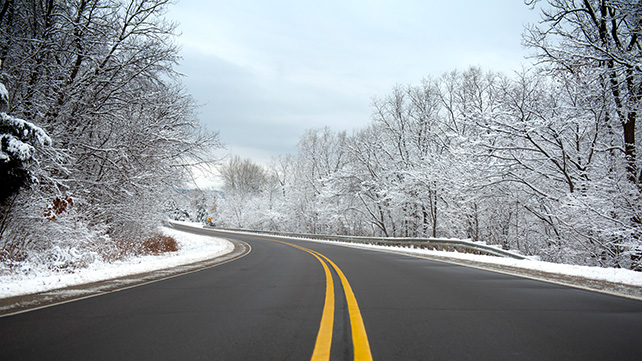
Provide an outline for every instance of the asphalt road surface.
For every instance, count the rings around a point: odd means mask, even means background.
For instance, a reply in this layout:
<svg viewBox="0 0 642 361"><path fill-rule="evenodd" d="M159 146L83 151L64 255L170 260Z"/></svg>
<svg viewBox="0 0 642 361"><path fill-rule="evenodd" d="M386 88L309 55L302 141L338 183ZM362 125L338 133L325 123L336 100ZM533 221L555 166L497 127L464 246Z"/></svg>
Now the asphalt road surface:
<svg viewBox="0 0 642 361"><path fill-rule="evenodd" d="M271 237L225 234L210 230L200 231L245 241L253 250L241 259L197 272L100 296L0 318L0 360L352 360L536 360L639 360L642 356L642 301L624 298L486 271L395 254L349 248L329 244Z"/></svg>

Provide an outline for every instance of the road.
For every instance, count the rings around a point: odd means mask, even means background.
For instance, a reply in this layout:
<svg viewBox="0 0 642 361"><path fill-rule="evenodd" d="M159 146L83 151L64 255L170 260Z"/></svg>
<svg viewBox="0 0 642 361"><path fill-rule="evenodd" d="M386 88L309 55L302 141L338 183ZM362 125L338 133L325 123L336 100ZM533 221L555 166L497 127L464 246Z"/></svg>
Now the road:
<svg viewBox="0 0 642 361"><path fill-rule="evenodd" d="M251 245L252 251L241 259L197 272L125 290L24 313L0 318L0 360L308 360L327 359L428 360L637 360L642 354L642 301L624 298L486 271L389 253L356 249L315 242L259 236L222 234L212 230L201 230L209 234L238 239Z"/></svg>

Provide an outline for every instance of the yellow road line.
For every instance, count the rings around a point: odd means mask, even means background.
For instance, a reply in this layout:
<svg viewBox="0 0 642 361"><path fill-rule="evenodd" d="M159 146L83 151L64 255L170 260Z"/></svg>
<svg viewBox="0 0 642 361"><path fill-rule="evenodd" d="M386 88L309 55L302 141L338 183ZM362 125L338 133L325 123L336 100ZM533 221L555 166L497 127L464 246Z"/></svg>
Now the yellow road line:
<svg viewBox="0 0 642 361"><path fill-rule="evenodd" d="M335 306L334 291L334 284L332 275L328 266L319 255L315 254L315 252L306 248L286 242L273 240L273 241L291 246L311 254L322 264L325 273L326 281L326 291L323 311L319 329L311 361L324 361L330 359L330 355L332 340L334 320L334 310Z"/></svg>
<svg viewBox="0 0 642 361"><path fill-rule="evenodd" d="M334 282L330 271L327 265L320 257L313 253L306 250L318 259L324 268L326 280L326 292L324 306L320 326L315 345L311 361L329 360L332 340L334 317L335 300L334 299Z"/></svg>
<svg viewBox="0 0 642 361"><path fill-rule="evenodd" d="M340 277L344 290L348 307L350 319L354 352L354 361L371 361L372 357L368 339L364 324L356 298L347 279L339 267L327 257L317 252L312 251L320 256L330 263Z"/></svg>
<svg viewBox="0 0 642 361"><path fill-rule="evenodd" d="M348 281L344 274L338 266L326 256L318 252L297 245L282 241L273 240L302 250L311 254L317 258L323 265L326 277L326 297L321 324L312 358L311 361L322 360L329 360L331 344L334 307L334 287L331 274L327 265L320 257L326 260L334 268L340 279L344 290L348 307L351 326L355 361L371 361L372 357L368 339L364 324L356 298ZM332 307L328 306L331 301Z"/></svg>

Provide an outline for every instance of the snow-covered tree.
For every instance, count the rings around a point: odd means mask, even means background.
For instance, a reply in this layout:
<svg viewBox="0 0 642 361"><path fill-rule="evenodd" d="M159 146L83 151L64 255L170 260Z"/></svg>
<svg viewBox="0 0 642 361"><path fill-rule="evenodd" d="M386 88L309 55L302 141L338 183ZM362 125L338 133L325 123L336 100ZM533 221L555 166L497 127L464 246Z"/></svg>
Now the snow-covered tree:
<svg viewBox="0 0 642 361"><path fill-rule="evenodd" d="M568 144L564 149L568 155L559 159L569 172L564 175L571 187L564 208L567 214L580 214L580 217L570 217L561 224L574 230L583 238L594 258L603 264L638 267L642 253L642 222L640 217L642 198L642 163L639 158L640 146L640 129L638 119L642 102L642 70L639 60L642 56L642 49L640 41L642 9L638 0L593 0L589 1L549 0L547 6L542 4L542 20L539 25L531 27L525 35L525 43L538 51L537 56L546 67L547 74L558 83L565 93L568 101L565 107L573 120L567 130L559 134L561 141L551 140ZM567 134L579 139L567 142ZM532 6L538 1L527 1ZM572 147L581 143L581 147Z"/></svg>
<svg viewBox="0 0 642 361"><path fill-rule="evenodd" d="M247 195L260 192L267 180L267 176L264 168L248 159L242 159L237 156L233 156L227 163L219 167L219 172L224 182L224 188L227 193L237 193Z"/></svg>
<svg viewBox="0 0 642 361"><path fill-rule="evenodd" d="M265 217L257 214L263 207L266 194L270 192L268 184L270 179L263 166L255 163L248 159L242 159L237 156L233 156L229 161L219 167L219 172L224 182L224 192L222 197L218 201L217 207L220 211L218 212L216 221L220 224L233 227L250 228L261 228L264 223Z"/></svg>
<svg viewBox="0 0 642 361"><path fill-rule="evenodd" d="M583 82L600 98L608 125L621 135L619 149L626 163L626 168L629 180L634 183L640 183L642 174L638 157L639 140L636 136L638 132L637 120L642 102L642 69L640 65L642 49L640 36L641 32L642 7L638 0L548 0L548 7L542 9L542 20L539 26L532 26L525 35L525 44L539 50L538 58L550 65L549 71L560 76L575 77ZM528 4L535 5L539 0L528 0Z"/></svg>

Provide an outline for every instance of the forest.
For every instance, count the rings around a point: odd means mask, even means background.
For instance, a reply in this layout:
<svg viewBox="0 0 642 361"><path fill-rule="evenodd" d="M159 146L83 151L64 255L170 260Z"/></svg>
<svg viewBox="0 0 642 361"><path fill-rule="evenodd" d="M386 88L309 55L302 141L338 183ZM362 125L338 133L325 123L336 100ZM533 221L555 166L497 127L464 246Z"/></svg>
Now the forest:
<svg viewBox="0 0 642 361"><path fill-rule="evenodd" d="M424 79L416 84L395 86L388 95L373 99L371 121L367 127L353 132L311 129L300 138L297 153L280 157L267 166L236 157L228 161L220 170L225 183L224 196L201 195L200 204L208 205L216 223L220 226L327 234L370 235L393 237L452 237L483 241L549 261L642 270L642 164L640 160L640 128L637 123L642 97L642 7L638 1L589 1L551 0L546 4L528 0L526 5L542 7L542 22L524 29L523 42L534 53L535 65L508 75L474 67Z"/></svg>
<svg viewBox="0 0 642 361"><path fill-rule="evenodd" d="M194 167L211 162L210 152L220 146L217 134L205 130L194 116L195 102L181 86L179 74L173 69L179 58L174 24L164 20L170 0L135 0L123 1L97 0L1 0L0 5L0 94L1 98L0 151L0 271L16 272L39 264L55 270L74 269L98 260L111 261L133 255L176 246L157 234L158 228L166 217L164 210L166 199L184 185Z"/></svg>

